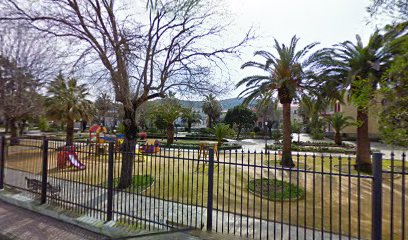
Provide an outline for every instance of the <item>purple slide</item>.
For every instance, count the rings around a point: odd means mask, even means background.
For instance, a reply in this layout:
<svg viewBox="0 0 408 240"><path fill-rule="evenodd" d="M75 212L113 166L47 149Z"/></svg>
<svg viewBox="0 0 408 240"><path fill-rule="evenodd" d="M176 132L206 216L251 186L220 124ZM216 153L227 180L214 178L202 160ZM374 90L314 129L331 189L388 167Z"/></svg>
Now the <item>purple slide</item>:
<svg viewBox="0 0 408 240"><path fill-rule="evenodd" d="M68 152L67 155L68 153L68 158L71 164L77 168L81 170L85 169L86 166L78 160L77 154L74 152Z"/></svg>

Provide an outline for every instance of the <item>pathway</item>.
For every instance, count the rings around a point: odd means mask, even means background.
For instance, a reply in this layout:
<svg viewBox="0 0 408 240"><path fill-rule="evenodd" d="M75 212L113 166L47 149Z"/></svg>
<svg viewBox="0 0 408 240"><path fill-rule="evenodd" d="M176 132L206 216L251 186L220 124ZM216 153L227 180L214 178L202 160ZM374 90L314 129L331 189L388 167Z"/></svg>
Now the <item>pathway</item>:
<svg viewBox="0 0 408 240"><path fill-rule="evenodd" d="M35 240L58 239L70 240L85 239L103 239L105 236L100 235L78 227L55 219L50 217L44 216L16 206L0 201L0 239L26 239Z"/></svg>
<svg viewBox="0 0 408 240"><path fill-rule="evenodd" d="M379 142L371 142L371 150L377 150L384 154L383 159L391 159L391 152L394 152L395 158L401 160L403 152L408 153L408 149L403 147L399 147L387 145ZM238 143L242 145L244 151L249 151L253 152L254 151L258 152L265 151L265 139L245 139L237 141L238 140L228 139L228 141L234 143ZM333 142L333 140L326 138L322 140L312 140L308 134L300 133L300 141L305 141L328 142ZM349 144L356 145L356 141L343 141ZM347 155L339 154L333 153L332 156L349 156ZM327 153L316 153L314 154L318 155L322 154L326 156L331 155ZM267 140L267 145L273 144L273 140ZM293 133L293 139L297 141L297 134ZM313 153L305 153L308 155L312 155ZM406 157L405 160L408 161L408 157ZM298 153L293 151L293 155L294 154ZM304 152L299 154L305 154Z"/></svg>

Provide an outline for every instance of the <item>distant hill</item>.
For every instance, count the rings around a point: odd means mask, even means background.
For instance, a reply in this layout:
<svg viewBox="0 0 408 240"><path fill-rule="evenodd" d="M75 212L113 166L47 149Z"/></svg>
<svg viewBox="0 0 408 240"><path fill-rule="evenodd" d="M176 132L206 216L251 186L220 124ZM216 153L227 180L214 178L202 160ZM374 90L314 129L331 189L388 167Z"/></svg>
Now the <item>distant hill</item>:
<svg viewBox="0 0 408 240"><path fill-rule="evenodd" d="M229 99L219 100L223 110L227 110L232 108L238 105L242 104L243 100L241 99L236 98L233 98ZM204 102L205 101L194 101L184 100L180 100L181 105L184 107L191 107L197 109L201 109Z"/></svg>

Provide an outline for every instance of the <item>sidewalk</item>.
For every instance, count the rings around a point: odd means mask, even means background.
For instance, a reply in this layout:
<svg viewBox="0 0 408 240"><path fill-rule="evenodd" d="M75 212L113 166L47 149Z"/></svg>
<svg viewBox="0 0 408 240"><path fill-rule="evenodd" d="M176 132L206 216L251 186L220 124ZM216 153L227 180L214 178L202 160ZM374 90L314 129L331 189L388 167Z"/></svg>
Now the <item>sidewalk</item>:
<svg viewBox="0 0 408 240"><path fill-rule="evenodd" d="M4 202L0 201L0 239L25 239L36 240L59 239L67 240L90 239L103 239L105 237L78 227L57 220L53 218L41 215L22 208L17 207Z"/></svg>

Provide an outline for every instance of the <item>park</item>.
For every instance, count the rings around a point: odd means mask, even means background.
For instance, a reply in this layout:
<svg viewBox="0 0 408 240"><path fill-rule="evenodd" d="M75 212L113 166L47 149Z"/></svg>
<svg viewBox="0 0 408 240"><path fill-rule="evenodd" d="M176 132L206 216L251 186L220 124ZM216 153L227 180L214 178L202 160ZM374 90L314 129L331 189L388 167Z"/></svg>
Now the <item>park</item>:
<svg viewBox="0 0 408 240"><path fill-rule="evenodd" d="M326 44L308 41L292 33L289 38L270 37L267 44L254 48L268 34L241 27L239 36L227 32L234 27L224 19L222 4L206 0L148 1L140 6L129 2L101 1L43 0L36 4L26 4L19 0L6 0L0 7L0 202L24 201L36 206L45 206L65 216L60 219L90 219L101 222L90 227L91 231L107 224L112 232L104 231L110 238L197 231L211 234L256 239L408 239L408 170L406 153L408 149L408 21L404 3L399 8L386 1L371 1L366 10L374 23L378 16L398 17L385 24L376 26L369 34L359 33L352 38Z"/></svg>

